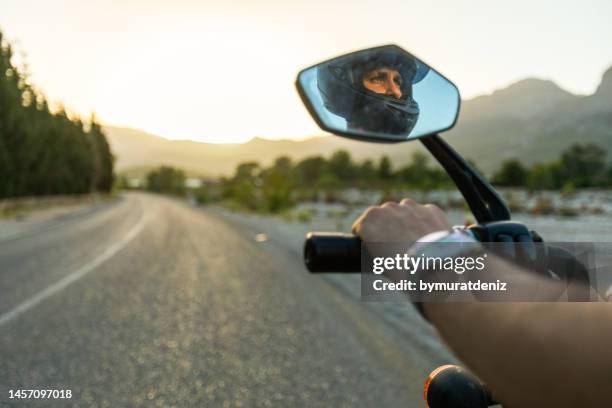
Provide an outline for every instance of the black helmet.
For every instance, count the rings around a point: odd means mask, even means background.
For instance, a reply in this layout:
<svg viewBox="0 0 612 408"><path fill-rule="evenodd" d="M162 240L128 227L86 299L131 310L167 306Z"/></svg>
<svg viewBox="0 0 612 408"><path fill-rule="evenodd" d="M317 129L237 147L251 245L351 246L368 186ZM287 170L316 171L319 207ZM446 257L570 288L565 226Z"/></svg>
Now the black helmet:
<svg viewBox="0 0 612 408"><path fill-rule="evenodd" d="M348 125L354 128L398 134L408 134L416 123L419 113L418 103L412 98L412 85L422 79L427 73L429 68L420 63L403 51L394 46L390 46L351 55L331 61L318 69L317 76L317 83L326 108L333 113L346 119ZM364 87L363 78L365 74L375 69L383 67L396 69L400 73L402 80L400 87L402 95L400 99L371 91Z"/></svg>

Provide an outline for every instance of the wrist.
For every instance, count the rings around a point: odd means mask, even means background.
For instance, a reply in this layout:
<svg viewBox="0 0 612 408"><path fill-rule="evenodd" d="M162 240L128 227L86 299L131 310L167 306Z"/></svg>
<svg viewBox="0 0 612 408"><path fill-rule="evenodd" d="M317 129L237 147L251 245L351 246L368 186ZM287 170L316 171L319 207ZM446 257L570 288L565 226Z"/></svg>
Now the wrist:
<svg viewBox="0 0 612 408"><path fill-rule="evenodd" d="M464 256L471 254L480 246L474 236L465 229L455 227L450 230L442 230L427 234L422 237L413 244L408 251L409 255L414 257L418 256L428 258L430 257L449 258ZM424 301L423 296L418 297L419 301L413 301L414 306L424 319L429 320L430 309L432 308L432 302L439 301L442 294L438 293L433 300ZM431 272L434 272L433 275L437 275L436 271L429 271L418 270L417 273L422 274L423 278L427 280L432 278ZM442 297L446 299L446 294ZM438 280L435 276L433 279Z"/></svg>

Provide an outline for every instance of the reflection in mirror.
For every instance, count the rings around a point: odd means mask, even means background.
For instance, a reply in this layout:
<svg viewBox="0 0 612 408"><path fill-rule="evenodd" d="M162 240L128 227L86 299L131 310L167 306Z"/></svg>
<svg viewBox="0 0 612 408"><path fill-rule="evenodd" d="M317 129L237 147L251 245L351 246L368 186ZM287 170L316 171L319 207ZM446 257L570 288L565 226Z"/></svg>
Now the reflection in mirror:
<svg viewBox="0 0 612 408"><path fill-rule="evenodd" d="M457 88L449 81L425 64L397 46L384 46L349 54L320 64L302 71L298 78L298 86L303 97L321 126L326 130L360 138L388 141L397 141L406 140L438 132L449 128L454 124L459 108L459 94Z"/></svg>

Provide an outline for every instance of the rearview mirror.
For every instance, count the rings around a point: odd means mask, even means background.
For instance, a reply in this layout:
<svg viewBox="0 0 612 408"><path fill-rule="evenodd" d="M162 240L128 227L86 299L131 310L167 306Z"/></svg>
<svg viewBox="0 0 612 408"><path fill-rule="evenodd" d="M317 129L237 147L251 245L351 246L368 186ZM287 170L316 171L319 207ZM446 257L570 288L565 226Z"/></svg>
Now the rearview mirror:
<svg viewBox="0 0 612 408"><path fill-rule="evenodd" d="M296 85L303 101L314 119L323 130L351 138L383 142L396 142L409 140L448 130L455 124L459 112L460 96L456 86L432 68L396 45L388 45L355 52L332 59L303 70L298 75Z"/></svg>

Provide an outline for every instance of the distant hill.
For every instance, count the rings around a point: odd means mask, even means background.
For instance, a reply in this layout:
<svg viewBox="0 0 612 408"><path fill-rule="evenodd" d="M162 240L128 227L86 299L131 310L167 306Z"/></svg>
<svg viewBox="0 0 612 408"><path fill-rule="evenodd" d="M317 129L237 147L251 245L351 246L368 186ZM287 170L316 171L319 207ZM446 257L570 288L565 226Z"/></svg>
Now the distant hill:
<svg viewBox="0 0 612 408"><path fill-rule="evenodd" d="M328 155L338 149L346 149L357 159L371 158L375 159L386 153L397 163L406 162L408 158L407 153L419 147L418 144L398 144L394 145L363 143L344 138L327 136L315 137L303 141L281 140L276 141L260 138L255 138L245 144L214 144L189 141L172 141L134 129L113 127L106 127L105 130L113 150L117 158L116 165L119 172L136 175L140 175L152 167L163 164L181 167L190 174L211 177L231 174L238 163L249 161L257 161L264 164L271 163L277 156L286 155L297 160L311 155Z"/></svg>
<svg viewBox="0 0 612 408"><path fill-rule="evenodd" d="M526 79L487 95L477 97L463 102L459 121L454 129L444 134L445 138L464 155L472 160L485 172L493 172L504 159L517 157L527 164L557 158L560 152L573 143L596 143L612 152L612 67L606 71L596 92L588 96L578 96L561 89L554 82L538 79ZM282 140L278 141L256 138L245 144L212 144L189 141L172 141L134 129L111 127L105 127L106 132L117 159L117 169L137 174L159 164L166 164L181 167L191 174L206 176L230 175L237 163L254 160L264 163L269 163L278 156L287 155L295 159L317 154L328 155L337 149L348 149L356 159L370 158L375 159L387 153L396 165L404 164L409 158L411 152L422 148L419 143L387 144L376 144L353 141L345 138L329 136L316 137L302 141Z"/></svg>
<svg viewBox="0 0 612 408"><path fill-rule="evenodd" d="M448 133L448 139L459 151L474 159L481 168L490 171L497 168L500 161L506 158L516 157L528 164L557 158L559 153L573 143L596 143L612 152L612 67L606 71L596 92L588 96L579 96L568 93L549 81L530 79L519 82L490 95L478 97L463 104L460 119L456 127Z"/></svg>

